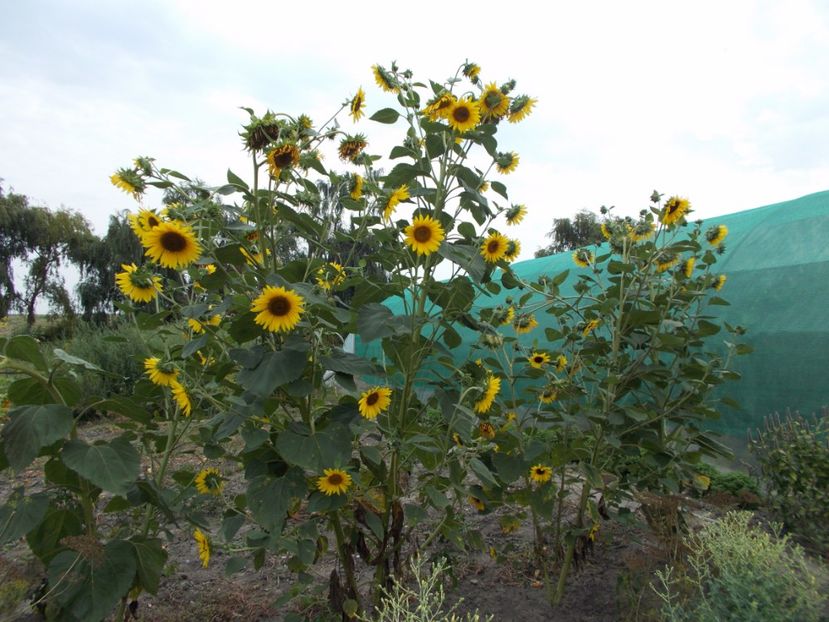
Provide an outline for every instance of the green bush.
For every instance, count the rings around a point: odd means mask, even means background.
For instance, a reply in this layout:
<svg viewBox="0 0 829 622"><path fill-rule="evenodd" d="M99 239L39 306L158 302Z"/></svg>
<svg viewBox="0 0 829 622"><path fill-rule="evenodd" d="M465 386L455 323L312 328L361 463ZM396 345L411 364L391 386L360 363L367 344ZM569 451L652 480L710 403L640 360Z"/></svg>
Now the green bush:
<svg viewBox="0 0 829 622"><path fill-rule="evenodd" d="M695 478L695 486L699 496L705 498L724 494L729 498L735 498L739 506L744 509L755 509L760 503L760 489L756 479L745 473L738 471L724 472L709 464L701 462L695 467L699 477ZM707 486L700 486L704 481ZM707 477L707 481L702 479Z"/></svg>
<svg viewBox="0 0 829 622"><path fill-rule="evenodd" d="M789 542L788 536L778 537L779 528L773 535L749 524L752 516L751 512L732 512L709 525L688 540L689 552L684 563L666 567L664 571L657 571L657 582L652 587L662 602L661 612L664 620L672 622L688 621L703 622L791 622L809 622L820 620L825 599L819 587L819 578L810 567L802 548Z"/></svg>
<svg viewBox="0 0 829 622"><path fill-rule="evenodd" d="M788 530L798 537L805 544L825 551L829 546L829 529L826 524L829 513L829 417L825 409L820 417L814 416L809 420L797 415L788 413L782 418L776 414L766 419L764 429L758 431L756 438L751 437L749 445L758 462L762 481L769 506Z"/></svg>

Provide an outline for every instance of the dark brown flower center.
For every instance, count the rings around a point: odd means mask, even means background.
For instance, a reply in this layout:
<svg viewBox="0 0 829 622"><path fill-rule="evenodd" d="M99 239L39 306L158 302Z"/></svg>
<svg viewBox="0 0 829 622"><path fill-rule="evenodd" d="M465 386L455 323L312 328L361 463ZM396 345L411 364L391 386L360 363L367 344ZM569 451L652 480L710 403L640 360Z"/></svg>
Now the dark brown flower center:
<svg viewBox="0 0 829 622"><path fill-rule="evenodd" d="M279 317L287 315L291 309L291 303L285 296L275 296L269 300L267 308L272 315Z"/></svg>
<svg viewBox="0 0 829 622"><path fill-rule="evenodd" d="M328 476L328 483L333 486L340 486L343 482L343 478L341 474L337 473L333 473Z"/></svg>
<svg viewBox="0 0 829 622"><path fill-rule="evenodd" d="M452 115L455 121L462 123L467 122L471 115L470 109L465 106L459 106L453 110Z"/></svg>
<svg viewBox="0 0 829 622"><path fill-rule="evenodd" d="M540 356L536 356L535 358L534 356L534 362L540 364L544 362L544 358Z"/></svg>
<svg viewBox="0 0 829 622"><path fill-rule="evenodd" d="M280 169L289 167L293 160L293 156L290 151L286 151L275 155L274 160L274 164Z"/></svg>
<svg viewBox="0 0 829 622"><path fill-rule="evenodd" d="M491 254L496 254L498 251L500 247L500 242L497 240L491 240L487 245L487 251Z"/></svg>
<svg viewBox="0 0 829 622"><path fill-rule="evenodd" d="M372 392L366 399L366 403L368 406L372 406L378 402L380 398L380 396L378 392Z"/></svg>
<svg viewBox="0 0 829 622"><path fill-rule="evenodd" d="M431 239L432 235L432 229L428 226L419 226L414 229L413 236L416 241L420 243L426 243Z"/></svg>
<svg viewBox="0 0 829 622"><path fill-rule="evenodd" d="M150 228L154 228L158 226L161 222L154 216L150 215L147 219L147 223Z"/></svg>
<svg viewBox="0 0 829 622"><path fill-rule="evenodd" d="M160 236L160 243L163 249L169 252L175 253L180 252L186 249L188 244L187 238L177 231L167 231Z"/></svg>

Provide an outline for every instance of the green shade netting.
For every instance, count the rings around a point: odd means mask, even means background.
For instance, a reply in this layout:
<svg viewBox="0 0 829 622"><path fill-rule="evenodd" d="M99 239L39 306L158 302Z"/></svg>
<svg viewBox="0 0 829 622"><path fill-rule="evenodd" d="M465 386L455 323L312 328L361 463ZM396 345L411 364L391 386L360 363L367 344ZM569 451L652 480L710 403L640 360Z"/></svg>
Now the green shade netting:
<svg viewBox="0 0 829 622"><path fill-rule="evenodd" d="M728 383L720 393L735 399L741 406L740 410L722 407L721 418L710 425L740 445L748 429L759 427L765 415L790 409L806 414L817 411L829 401L829 297L829 190L797 199L706 220L702 228L717 224L727 225L726 251L714 268L728 277L721 294L731 306L709 306L709 313L730 324L744 326L748 332L741 340L755 349L753 353L736 358L732 367L742 375L742 380ZM565 270L572 272L561 289L562 296L572 295L575 268L570 252L514 264L513 271L526 281L534 281L544 275L551 277ZM456 325L464 344L451 350L454 360L461 364L467 359L479 334ZM518 299L524 291L503 289L499 295L479 297L473 310L503 303L508 296ZM532 333L519 337L522 343L530 347L535 339L544 344L543 329L554 322L550 316L540 313L535 316L540 324ZM364 345L358 338L355 345L355 354L383 361L379 339ZM396 314L404 313L401 300L393 300L386 304ZM723 331L710 339L722 341L732 336Z"/></svg>

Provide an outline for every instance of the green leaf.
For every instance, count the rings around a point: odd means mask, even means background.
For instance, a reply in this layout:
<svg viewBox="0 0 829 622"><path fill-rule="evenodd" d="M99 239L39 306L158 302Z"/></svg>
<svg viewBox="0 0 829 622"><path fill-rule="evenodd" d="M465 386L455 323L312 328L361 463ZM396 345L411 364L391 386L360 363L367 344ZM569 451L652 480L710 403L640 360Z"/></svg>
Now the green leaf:
<svg viewBox="0 0 829 622"><path fill-rule="evenodd" d="M156 594L159 586L160 580L168 555L164 549L161 540L157 538L143 538L139 536L135 536L128 542L133 546L137 569L137 576L140 586L151 594Z"/></svg>
<svg viewBox="0 0 829 622"><path fill-rule="evenodd" d="M248 184L229 169L227 171L227 179L229 184L233 186L242 190L248 190L249 188Z"/></svg>
<svg viewBox="0 0 829 622"><path fill-rule="evenodd" d="M509 484L513 483L526 473L527 468L524 462L516 456L509 455L499 452L493 454L492 459L493 465L499 476L504 483Z"/></svg>
<svg viewBox="0 0 829 622"><path fill-rule="evenodd" d="M491 186L492 190L502 196L504 199L508 200L508 196L507 192L506 187L503 183L496 181L491 181Z"/></svg>
<svg viewBox="0 0 829 622"><path fill-rule="evenodd" d="M363 305L359 310L357 318L357 332L362 342L367 343L376 339L402 333L403 326L400 319L394 315L388 307L378 303L369 303Z"/></svg>
<svg viewBox="0 0 829 622"><path fill-rule="evenodd" d="M81 368L88 371L99 372L104 372L104 370L97 366L85 360L67 353L63 350L56 347L53 351L54 356L58 359L72 366Z"/></svg>
<svg viewBox="0 0 829 622"><path fill-rule="evenodd" d="M49 504L49 497L43 493L37 493L26 496L22 485L10 495L5 505L0 508L0 545L17 540L37 527L41 522L46 514Z"/></svg>
<svg viewBox="0 0 829 622"><path fill-rule="evenodd" d="M295 425L281 433L278 437L275 446L285 461L300 467L317 472L321 475L324 468L340 467L346 464L351 456L351 435L347 427L343 425L334 424L312 434L305 426Z"/></svg>
<svg viewBox="0 0 829 622"><path fill-rule="evenodd" d="M438 254L458 265L465 269L475 282L480 283L483 279L486 272L486 266L477 246L466 244L442 244L438 250Z"/></svg>
<svg viewBox="0 0 829 622"><path fill-rule="evenodd" d="M53 558L48 568L49 588L56 601L73 615L75 619L86 622L97 622L104 619L112 610L121 598L127 594L133 582L137 567L133 546L128 541L116 540L110 542L98 552L94 552L95 545L91 544L86 555L71 550L63 551Z"/></svg>
<svg viewBox="0 0 829 622"><path fill-rule="evenodd" d="M17 407L9 412L10 421L0 431L4 444L4 452L12 468L19 471L29 465L42 448L50 445L64 438L71 432L73 424L72 410L65 406L56 404Z"/></svg>
<svg viewBox="0 0 829 622"><path fill-rule="evenodd" d="M140 456L130 442L123 437L119 437L107 442L101 442L91 445L76 439L70 440L64 445L61 455L63 462L70 468L95 485L109 492L124 496L138 477L140 469Z"/></svg>
<svg viewBox="0 0 829 622"><path fill-rule="evenodd" d="M348 494L340 494L326 495L320 492L315 492L310 495L308 505L308 511L311 512L323 513L332 512L344 506L348 500Z"/></svg>
<svg viewBox="0 0 829 622"><path fill-rule="evenodd" d="M144 407L137 404L130 398L118 396L105 400L98 405L98 409L105 412L112 412L120 414L130 419L145 425L150 423L152 419L151 415Z"/></svg>
<svg viewBox="0 0 829 622"><path fill-rule="evenodd" d="M289 507L293 498L304 497L306 490L305 478L301 470L295 468L288 470L284 477L274 478L266 476L259 476L250 481L247 490L247 497L250 503L250 510L254 518L261 527L274 534L281 533L287 513Z"/></svg>
<svg viewBox="0 0 829 622"><path fill-rule="evenodd" d="M230 576L239 572L245 568L247 564L247 561L244 557L235 556L228 559L225 564L225 576Z"/></svg>
<svg viewBox="0 0 829 622"><path fill-rule="evenodd" d="M300 378L304 372L307 362L307 355L305 351L287 349L282 351L266 353L256 367L252 369L244 369L237 373L237 380L242 387L258 395L266 397L271 395L276 388Z"/></svg>
<svg viewBox="0 0 829 622"><path fill-rule="evenodd" d="M359 356L344 351L338 348L334 348L329 356L320 356L320 363L324 369L346 374L357 375L371 374L377 372L375 365L368 360Z"/></svg>
<svg viewBox="0 0 829 622"><path fill-rule="evenodd" d="M26 335L19 335L9 340L6 345L4 355L10 358L28 362L40 371L47 371L48 367L45 359L36 340L30 336Z"/></svg>
<svg viewBox="0 0 829 622"><path fill-rule="evenodd" d="M486 486L498 487L498 483L492 473L486 465L477 458L472 458L470 461L470 467L482 483Z"/></svg>
<svg viewBox="0 0 829 622"><path fill-rule="evenodd" d="M369 119L377 122L387 124L392 124L396 122L400 115L397 111L391 108L385 108L380 110L379 110L372 115Z"/></svg>
<svg viewBox="0 0 829 622"><path fill-rule="evenodd" d="M448 144L452 144L452 138L447 142L445 134L441 133L431 133L426 136L425 144L427 153L430 158L435 158L444 154L447 150Z"/></svg>
<svg viewBox="0 0 829 622"><path fill-rule="evenodd" d="M48 564L55 555L66 548L60 543L64 537L80 535L84 532L81 507L70 503L65 507L51 503L45 516L38 526L27 534L26 538L31 550L44 564Z"/></svg>

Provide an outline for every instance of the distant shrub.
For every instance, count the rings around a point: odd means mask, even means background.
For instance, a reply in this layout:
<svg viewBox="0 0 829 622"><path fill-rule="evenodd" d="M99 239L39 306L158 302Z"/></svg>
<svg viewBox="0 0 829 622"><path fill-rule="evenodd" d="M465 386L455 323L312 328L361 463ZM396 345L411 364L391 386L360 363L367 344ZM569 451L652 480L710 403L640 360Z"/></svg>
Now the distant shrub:
<svg viewBox="0 0 829 622"><path fill-rule="evenodd" d="M662 602L661 614L664 620L672 622L747 622L752 621L775 622L811 622L820 620L825 598L820 591L818 578L809 566L802 548L776 533L772 535L750 524L751 512L731 512L688 539L689 553L683 564L678 563L657 572L657 583L651 586Z"/></svg>
<svg viewBox="0 0 829 622"><path fill-rule="evenodd" d="M776 414L767 418L763 429L750 439L749 447L756 457L769 506L788 530L800 538L806 544L825 551L829 546L829 527L827 519L829 515L829 416L825 409L820 417L813 416L810 420L788 412L783 418Z"/></svg>

